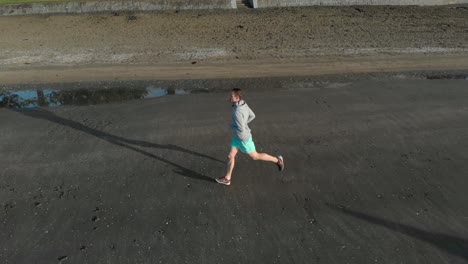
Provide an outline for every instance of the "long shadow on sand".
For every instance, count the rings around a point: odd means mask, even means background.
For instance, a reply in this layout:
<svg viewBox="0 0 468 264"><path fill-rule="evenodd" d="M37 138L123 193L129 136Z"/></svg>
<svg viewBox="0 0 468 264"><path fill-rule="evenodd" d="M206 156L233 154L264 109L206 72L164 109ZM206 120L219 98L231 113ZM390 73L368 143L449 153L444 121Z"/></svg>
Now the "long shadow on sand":
<svg viewBox="0 0 468 264"><path fill-rule="evenodd" d="M407 235L428 243L452 255L468 260L468 239L453 236L441 233L425 231L411 226L394 222L376 217L365 214L361 212L351 210L346 208L330 205L331 208L341 212L371 223L382 226L393 231Z"/></svg>
<svg viewBox="0 0 468 264"><path fill-rule="evenodd" d="M179 170L174 171L181 175L195 179L213 182L213 179L186 168L171 161L127 144L131 144L143 147L147 147L174 150L220 162L224 162L220 160L201 153L185 149L176 145L168 144L163 145L161 144L156 144L148 142L128 139L114 135L88 127L80 123L60 117L44 109L37 108L35 109L30 109L12 110L14 111L33 118L42 119L78 130L108 142L131 150L173 166Z"/></svg>

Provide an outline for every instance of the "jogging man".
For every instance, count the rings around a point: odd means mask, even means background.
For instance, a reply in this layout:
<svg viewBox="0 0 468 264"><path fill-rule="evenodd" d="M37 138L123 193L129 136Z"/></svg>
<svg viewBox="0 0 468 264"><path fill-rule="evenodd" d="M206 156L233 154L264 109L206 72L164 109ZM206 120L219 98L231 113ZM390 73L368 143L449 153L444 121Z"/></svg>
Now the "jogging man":
<svg viewBox="0 0 468 264"><path fill-rule="evenodd" d="M242 100L242 91L238 88L233 88L230 97L230 101L232 104L232 122L231 129L234 135L231 144L231 149L229 155L228 155L227 170L225 177L216 179L217 182L224 185L230 185L235 162L235 158L239 150L244 153L248 154L253 160L259 160L273 162L278 166L279 171L284 170L284 162L282 156L274 157L264 153L257 153L252 138L251 131L248 125L255 117L255 115L244 100Z"/></svg>

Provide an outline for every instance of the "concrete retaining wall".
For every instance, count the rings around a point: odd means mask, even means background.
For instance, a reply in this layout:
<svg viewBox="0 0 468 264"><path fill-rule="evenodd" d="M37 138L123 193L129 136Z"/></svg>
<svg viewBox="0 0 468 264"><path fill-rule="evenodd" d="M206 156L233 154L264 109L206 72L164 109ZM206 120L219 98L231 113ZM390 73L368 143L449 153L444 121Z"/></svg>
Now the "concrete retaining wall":
<svg viewBox="0 0 468 264"><path fill-rule="evenodd" d="M14 15L37 14L71 13L87 13L94 12L117 11L141 11L164 10L188 10L211 9L229 9L236 8L236 0L146 0L136 1L95 1L73 2L31 3L33 4L16 4L0 5L0 15Z"/></svg>
<svg viewBox="0 0 468 264"><path fill-rule="evenodd" d="M236 0L139 0L125 1L94 1L72 2L35 3L27 4L14 4L0 5L0 16L11 15L43 14L66 13L85 13L115 11L142 11L165 10L189 10L212 9L233 9L237 8ZM333 5L337 6L344 5L437 5L460 4L468 3L468 0L249 0L251 6L255 8L276 7L308 6L325 5Z"/></svg>
<svg viewBox="0 0 468 264"><path fill-rule="evenodd" d="M459 4L463 4L468 3L468 0L250 0L251 4L254 8L275 7L302 6L330 5L338 6L349 5L418 5L422 6L427 5L440 5Z"/></svg>

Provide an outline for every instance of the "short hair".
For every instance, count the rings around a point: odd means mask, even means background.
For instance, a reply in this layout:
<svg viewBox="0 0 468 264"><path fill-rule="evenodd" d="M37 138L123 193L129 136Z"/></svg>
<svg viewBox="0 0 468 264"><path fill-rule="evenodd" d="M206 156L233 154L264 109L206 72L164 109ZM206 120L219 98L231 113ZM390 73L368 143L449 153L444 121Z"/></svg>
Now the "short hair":
<svg viewBox="0 0 468 264"><path fill-rule="evenodd" d="M235 95L241 99L243 94L242 90L239 88L233 88L232 91Z"/></svg>

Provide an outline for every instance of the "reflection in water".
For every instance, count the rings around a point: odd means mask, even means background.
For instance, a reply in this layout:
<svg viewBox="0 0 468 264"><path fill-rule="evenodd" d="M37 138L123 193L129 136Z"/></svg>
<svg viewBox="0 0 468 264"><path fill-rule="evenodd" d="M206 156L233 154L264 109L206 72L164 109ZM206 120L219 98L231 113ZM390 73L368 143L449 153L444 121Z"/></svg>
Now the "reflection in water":
<svg viewBox="0 0 468 264"><path fill-rule="evenodd" d="M84 89L62 90L39 89L35 90L7 91L0 91L0 107L21 108L50 107L57 107L63 105L90 105L138 99L162 97L171 94L181 95L191 93L188 91L177 89L174 91L168 91L167 89L153 86L149 86L145 88L122 88L100 89Z"/></svg>
<svg viewBox="0 0 468 264"><path fill-rule="evenodd" d="M52 90L45 89L43 90L36 90L14 91L15 92L8 91L4 92L0 92L0 105L3 107L26 108L31 108L41 106L45 106L56 107L61 105L61 102L56 99L57 92Z"/></svg>

